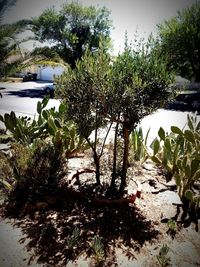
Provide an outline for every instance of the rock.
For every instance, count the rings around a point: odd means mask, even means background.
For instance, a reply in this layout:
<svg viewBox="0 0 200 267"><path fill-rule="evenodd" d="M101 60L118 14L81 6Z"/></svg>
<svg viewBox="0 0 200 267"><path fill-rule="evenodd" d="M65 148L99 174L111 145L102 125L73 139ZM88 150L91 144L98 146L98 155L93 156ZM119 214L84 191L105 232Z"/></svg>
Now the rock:
<svg viewBox="0 0 200 267"><path fill-rule="evenodd" d="M181 201L179 196L177 192L173 192L173 191L166 190L166 191L158 193L157 196L159 198L164 202L168 204L181 205L182 203L182 201Z"/></svg>
<svg viewBox="0 0 200 267"><path fill-rule="evenodd" d="M142 165L144 169L149 171L153 170L154 166L150 163L145 163Z"/></svg>

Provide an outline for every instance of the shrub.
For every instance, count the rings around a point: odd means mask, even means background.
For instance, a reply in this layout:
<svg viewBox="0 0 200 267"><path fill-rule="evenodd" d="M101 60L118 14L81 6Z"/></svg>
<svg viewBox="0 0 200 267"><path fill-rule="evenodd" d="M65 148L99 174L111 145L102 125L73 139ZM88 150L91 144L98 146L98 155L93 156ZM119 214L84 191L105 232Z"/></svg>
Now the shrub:
<svg viewBox="0 0 200 267"><path fill-rule="evenodd" d="M175 126L171 126L171 133L167 134L161 127L158 133L160 139L156 139L153 144L153 156L151 157L154 162L164 167L169 174L169 177L174 178L178 189L178 193L181 199L186 206L189 201L191 205L199 203L200 196L195 194L193 186L200 181L200 122L197 122L197 116L193 117L188 115L187 120L187 129L183 130Z"/></svg>
<svg viewBox="0 0 200 267"><path fill-rule="evenodd" d="M48 143L42 140L36 140L29 148L21 144L13 144L11 150L11 156L8 160L10 167L12 171L12 175L14 182L10 191L8 198L12 211L16 210L17 213L21 211L19 210L24 206L26 202L34 203L42 200L45 195L50 195L51 196L59 192L59 182L62 177L62 169L64 161L63 154L61 154L50 142Z"/></svg>

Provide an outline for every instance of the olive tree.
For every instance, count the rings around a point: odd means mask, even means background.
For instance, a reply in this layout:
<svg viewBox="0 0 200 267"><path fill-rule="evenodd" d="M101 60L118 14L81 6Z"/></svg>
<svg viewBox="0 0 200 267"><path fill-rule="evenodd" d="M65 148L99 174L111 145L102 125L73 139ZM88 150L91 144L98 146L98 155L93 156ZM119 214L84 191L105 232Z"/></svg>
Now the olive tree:
<svg viewBox="0 0 200 267"><path fill-rule="evenodd" d="M117 139L119 127L121 127L122 136L124 141L123 164L121 174L121 181L120 190L123 191L126 185L126 177L128 165L129 147L129 138L131 131L135 129L140 122L142 118L154 112L159 108L163 107L172 95L172 91L173 74L167 71L167 63L154 49L154 42L150 38L147 44L142 44L134 49L126 47L124 52L118 56L112 67L112 86L110 87L109 94L106 99L110 105L107 105L107 115L111 120L116 122L115 136ZM115 168L115 161L114 163L114 168L111 185L114 185L114 181L116 177Z"/></svg>
<svg viewBox="0 0 200 267"><path fill-rule="evenodd" d="M129 147L129 136L132 130L136 127L143 117L152 113L165 104L169 98L171 91L172 75L166 70L166 63L155 51L151 46L150 40L149 43L134 50L127 46L122 54L119 54L114 61L101 48L97 53L93 54L89 52L78 62L75 69L71 69L62 76L60 80L60 90L57 91L57 95L63 99L68 105L67 115L77 123L80 134L85 137L93 150L96 167L96 180L99 185L100 181L100 160L107 135L112 125L115 127L115 133L113 155L114 155L112 176L111 181L111 188L115 188L115 180L117 175L116 170L117 139L121 136L123 140L123 163L121 169L121 183L119 188L122 193L126 185L126 177L128 165ZM99 127L105 127L108 125L101 150L97 146L97 136ZM94 141L90 141L90 135L94 130Z"/></svg>
<svg viewBox="0 0 200 267"><path fill-rule="evenodd" d="M97 184L100 184L100 159L103 153L103 150L108 133L111 127L111 123L108 127L107 135L105 137L100 151L97 146L98 140L98 128L106 126L111 122L105 117L104 110L105 94L109 87L109 78L111 71L110 56L101 49L96 53L93 54L89 51L87 51L82 60L77 62L75 69L69 68L59 80L59 84L60 86L56 92L57 96L61 97L66 102L68 107L67 112L67 117L74 120L78 127L79 132L87 141L92 149L94 157L94 161L96 166L96 180ZM90 135L94 130L94 140L91 140Z"/></svg>

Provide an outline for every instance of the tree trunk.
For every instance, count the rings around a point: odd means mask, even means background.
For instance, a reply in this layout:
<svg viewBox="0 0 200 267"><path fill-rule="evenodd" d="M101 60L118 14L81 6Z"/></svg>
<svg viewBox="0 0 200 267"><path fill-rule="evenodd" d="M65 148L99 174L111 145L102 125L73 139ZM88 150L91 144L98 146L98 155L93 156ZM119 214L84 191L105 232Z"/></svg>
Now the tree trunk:
<svg viewBox="0 0 200 267"><path fill-rule="evenodd" d="M129 138L130 132L128 128L124 127L123 134L124 142L124 146L123 161L122 172L120 188L120 192L123 192L126 186L126 176L128 167L128 163L129 147Z"/></svg>
<svg viewBox="0 0 200 267"><path fill-rule="evenodd" d="M112 176L111 183L110 187L112 191L113 190L115 186L116 174L116 169L117 153L117 139L118 131L119 123L117 123L115 129L114 143L113 154L113 163Z"/></svg>
<svg viewBox="0 0 200 267"><path fill-rule="evenodd" d="M96 181L97 185L100 185L100 159L96 152L94 152L94 160L96 168Z"/></svg>

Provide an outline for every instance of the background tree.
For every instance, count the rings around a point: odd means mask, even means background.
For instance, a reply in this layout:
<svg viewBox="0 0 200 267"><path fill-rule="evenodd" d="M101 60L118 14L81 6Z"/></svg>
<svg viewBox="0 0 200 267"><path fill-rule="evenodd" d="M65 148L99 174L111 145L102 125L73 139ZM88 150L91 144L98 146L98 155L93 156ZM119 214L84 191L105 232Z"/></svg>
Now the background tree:
<svg viewBox="0 0 200 267"><path fill-rule="evenodd" d="M54 8L47 9L37 18L33 19L32 24L32 30L34 33L37 40L41 42L45 42L47 41L52 45L51 49L57 52L64 61L68 63L73 67L75 67L75 61L81 58L85 51L87 47L92 51L96 50L99 46L99 42L100 38L104 38L106 42L106 46L109 47L110 43L110 32L111 22L109 18L110 13L105 7L96 9L94 6L85 7L78 3L73 2L69 4L64 4L61 10L57 12Z"/></svg>
<svg viewBox="0 0 200 267"><path fill-rule="evenodd" d="M5 24L1 25L0 32L0 77L8 75L13 72L20 66L24 59L25 59L20 47L20 43L24 41L25 40L20 40L17 38L19 34L23 32L26 28L30 21L26 20L22 20L12 24Z"/></svg>
<svg viewBox="0 0 200 267"><path fill-rule="evenodd" d="M16 4L17 0L1 0L0 5L0 22L1 22L7 10Z"/></svg>
<svg viewBox="0 0 200 267"><path fill-rule="evenodd" d="M166 55L168 60L168 65L170 69L176 70L177 74L181 75L182 77L190 79L194 78L195 81L200 81L200 36L199 32L200 26L200 3L198 2L186 9L181 12L178 12L177 16L167 21L162 24L158 25L159 32L159 36L162 54Z"/></svg>

